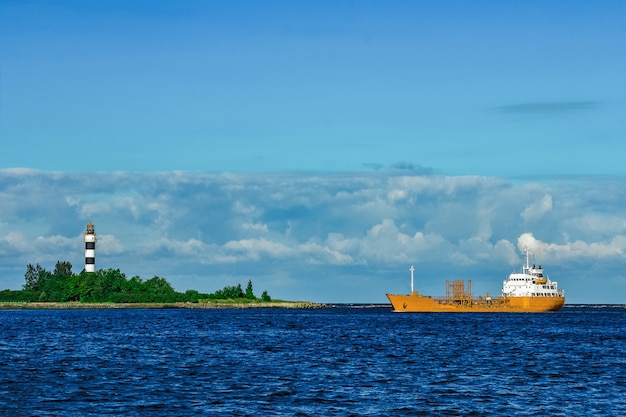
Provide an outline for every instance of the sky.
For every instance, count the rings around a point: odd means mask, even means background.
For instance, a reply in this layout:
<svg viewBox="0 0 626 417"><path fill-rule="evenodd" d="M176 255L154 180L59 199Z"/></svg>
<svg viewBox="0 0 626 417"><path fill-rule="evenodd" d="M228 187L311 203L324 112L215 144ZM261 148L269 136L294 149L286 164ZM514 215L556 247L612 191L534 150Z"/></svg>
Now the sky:
<svg viewBox="0 0 626 417"><path fill-rule="evenodd" d="M127 276L164 277L177 289L210 292L251 279L258 294L265 289L275 298L324 302L386 303L385 294L409 291L409 265L416 265L416 288L425 294L444 295L446 279L471 279L474 292L499 294L503 278L521 267L523 249L528 246L553 280L565 289L567 303L626 303L626 32L626 2L622 1L305 1L55 1L0 1L0 288L21 289L28 262L52 269L57 260L69 260L77 273L84 267L82 235L88 222L95 223L97 236L96 267L121 269Z"/></svg>

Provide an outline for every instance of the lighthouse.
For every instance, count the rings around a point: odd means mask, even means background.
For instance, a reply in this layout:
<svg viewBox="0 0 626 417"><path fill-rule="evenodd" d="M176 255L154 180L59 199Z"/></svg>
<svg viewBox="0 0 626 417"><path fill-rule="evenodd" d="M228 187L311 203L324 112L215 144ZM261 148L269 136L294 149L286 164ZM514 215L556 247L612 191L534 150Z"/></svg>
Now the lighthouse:
<svg viewBox="0 0 626 417"><path fill-rule="evenodd" d="M87 224L87 228L84 234L85 250L85 268L84 268L86 272L95 272L95 255L96 235L94 226L91 222Z"/></svg>

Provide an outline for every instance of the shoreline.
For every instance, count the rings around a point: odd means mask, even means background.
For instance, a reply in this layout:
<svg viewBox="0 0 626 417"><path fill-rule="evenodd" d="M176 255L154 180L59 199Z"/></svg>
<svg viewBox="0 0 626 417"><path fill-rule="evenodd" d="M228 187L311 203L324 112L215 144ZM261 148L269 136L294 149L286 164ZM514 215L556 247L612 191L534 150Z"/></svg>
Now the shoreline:
<svg viewBox="0 0 626 417"><path fill-rule="evenodd" d="M311 302L291 302L287 301L269 302L254 302L248 303L226 302L193 303L187 302L165 303L91 303L69 302L0 302L0 310L50 310L73 309L229 309L262 308L306 309L350 308L357 309L380 308L391 308L390 304L371 303L332 303L328 304ZM615 308L619 309L626 308L626 304L565 304L561 309L574 308Z"/></svg>
<svg viewBox="0 0 626 417"><path fill-rule="evenodd" d="M166 303L91 303L69 302L0 302L0 310L47 310L70 309L218 309L267 308L308 309L312 309L327 308L325 304L309 302L271 302L249 303L225 302L195 303L186 302Z"/></svg>

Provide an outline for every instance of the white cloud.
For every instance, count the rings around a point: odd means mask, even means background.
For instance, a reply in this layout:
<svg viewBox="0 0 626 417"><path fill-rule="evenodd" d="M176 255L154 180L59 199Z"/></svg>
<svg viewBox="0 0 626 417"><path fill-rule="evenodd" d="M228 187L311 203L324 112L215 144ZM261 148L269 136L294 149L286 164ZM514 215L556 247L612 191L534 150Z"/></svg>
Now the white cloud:
<svg viewBox="0 0 626 417"><path fill-rule="evenodd" d="M97 244L98 254L103 255L112 255L123 254L126 250L123 245L115 236L108 234L97 234Z"/></svg>
<svg viewBox="0 0 626 417"><path fill-rule="evenodd" d="M521 214L521 216L525 221L529 221L538 219L548 213L552 210L552 197L546 194L542 198L538 200L533 202L527 206Z"/></svg>
<svg viewBox="0 0 626 417"><path fill-rule="evenodd" d="M626 260L626 236L622 235L618 235L607 242L586 242L579 240L572 242L566 242L562 244L552 243L547 243L536 239L532 233L523 233L518 240L518 247L522 252L526 247L532 252L543 257L548 257L553 260L558 262L562 262L593 259L600 260L610 258Z"/></svg>
<svg viewBox="0 0 626 417"><path fill-rule="evenodd" d="M597 239L626 233L626 217L622 216L617 213L604 213L590 212L588 213L582 213L578 216L571 217L563 221L564 228L568 230L571 234L593 236Z"/></svg>
<svg viewBox="0 0 626 417"><path fill-rule="evenodd" d="M349 265L354 263L354 259L347 253L333 248L327 245L321 245L313 242L309 242L298 246L298 251L304 255L304 261L310 263L320 265L328 264L331 265Z"/></svg>
<svg viewBox="0 0 626 417"><path fill-rule="evenodd" d="M245 231L258 232L265 233L269 230L266 224L256 223L245 223L241 225L241 229Z"/></svg>
<svg viewBox="0 0 626 417"><path fill-rule="evenodd" d="M0 247L3 254L12 254L15 252L19 252L23 253L27 251L30 245L28 237L22 233L18 231L12 231L7 233L0 237Z"/></svg>
<svg viewBox="0 0 626 417"><path fill-rule="evenodd" d="M245 239L237 241L229 241L224 245L224 249L231 251L240 253L243 255L242 259L256 260L260 260L263 256L267 256L271 258L283 258L289 256L296 256L297 253L294 248L288 246L281 243L272 241L265 239Z"/></svg>
<svg viewBox="0 0 626 417"><path fill-rule="evenodd" d="M82 235L86 222L94 221L98 235L97 266L119 268L129 275L169 277L176 288L177 282L206 279L207 287L199 290L213 291L209 277L241 274L263 277L281 276L280 283L297 289L296 281L317 282L319 277L333 276L336 282L352 283L354 275L376 271L402 270L413 262L425 273L430 267L438 279L443 273L492 279L497 286L503 274L521 263L520 251L528 245L545 265L566 270L574 263L592 262L607 275L622 271L626 246L626 220L622 208L626 202L626 189L621 178L593 185L594 179L555 183L515 184L492 178L474 177L405 176L376 173L329 175L211 174L178 172L150 174L112 173L81 175L26 171L0 170L0 196L4 205L0 215L0 260L10 271L23 270L27 263L39 263L51 269L57 260L68 260L81 270L83 259ZM0 287L20 288L22 276L0 275ZM325 288L320 282L318 299L323 299ZM372 295L372 301L382 301L378 292ZM611 192L598 191L602 186Z"/></svg>
<svg viewBox="0 0 626 417"><path fill-rule="evenodd" d="M259 212L259 209L253 205L248 205L239 200L238 200L234 202L233 207L233 211L236 213L244 215L251 215L255 214Z"/></svg>

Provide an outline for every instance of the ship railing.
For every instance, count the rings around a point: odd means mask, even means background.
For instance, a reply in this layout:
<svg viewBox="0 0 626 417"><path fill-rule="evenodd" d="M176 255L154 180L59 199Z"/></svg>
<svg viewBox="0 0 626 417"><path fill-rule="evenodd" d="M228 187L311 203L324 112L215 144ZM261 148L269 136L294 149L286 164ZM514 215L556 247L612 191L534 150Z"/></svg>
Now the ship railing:
<svg viewBox="0 0 626 417"><path fill-rule="evenodd" d="M492 306L505 304L509 302L509 298L500 296L498 297L482 297L484 296L473 297L469 295L465 296L457 297L430 297L439 304L448 305L473 306Z"/></svg>

